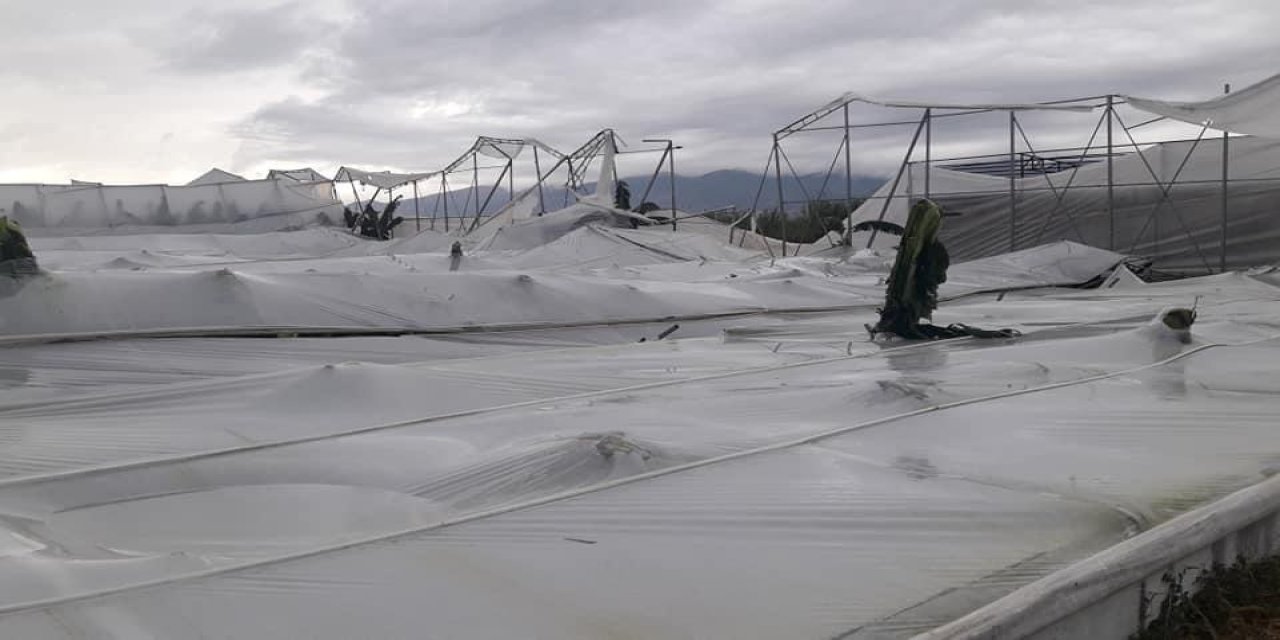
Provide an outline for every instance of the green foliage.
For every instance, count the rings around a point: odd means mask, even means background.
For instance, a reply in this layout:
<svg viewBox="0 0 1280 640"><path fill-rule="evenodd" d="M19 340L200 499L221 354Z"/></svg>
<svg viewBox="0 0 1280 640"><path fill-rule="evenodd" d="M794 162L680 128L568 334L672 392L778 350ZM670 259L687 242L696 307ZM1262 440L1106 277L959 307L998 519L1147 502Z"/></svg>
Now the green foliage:
<svg viewBox="0 0 1280 640"><path fill-rule="evenodd" d="M937 287L946 281L946 272L949 265L949 257L945 248L936 238L941 222L941 209L929 200L920 200L911 209L903 237L887 285L885 306L881 310L881 316L874 332L890 333L906 338L922 338L919 328L920 320L931 316L937 305Z"/></svg>
<svg viewBox="0 0 1280 640"><path fill-rule="evenodd" d="M1271 557L1251 562L1240 559L1230 567L1216 566L1198 576L1192 589L1184 587L1185 573L1167 574L1162 578L1165 595L1157 604L1157 618L1140 632L1131 637L1135 640L1156 640L1262 638L1277 637L1277 621L1280 617L1280 558Z"/></svg>
<svg viewBox="0 0 1280 640"><path fill-rule="evenodd" d="M845 224L848 214L862 202L859 198L849 203L843 200L811 201L800 215L781 216L776 210L758 213L756 217L757 230L764 236L795 243L810 243L820 240L830 231L842 236L845 229ZM731 223L741 217L742 213L721 213L708 216L721 222ZM750 217L736 223L737 228L749 230L751 226Z"/></svg>

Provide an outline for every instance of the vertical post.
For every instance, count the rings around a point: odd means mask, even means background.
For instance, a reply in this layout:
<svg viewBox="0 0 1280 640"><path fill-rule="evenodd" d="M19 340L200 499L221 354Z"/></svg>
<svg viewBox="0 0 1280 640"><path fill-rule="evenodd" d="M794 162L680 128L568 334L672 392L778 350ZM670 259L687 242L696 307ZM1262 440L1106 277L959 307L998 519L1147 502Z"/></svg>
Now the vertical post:
<svg viewBox="0 0 1280 640"><path fill-rule="evenodd" d="M449 195L447 189L447 170L441 174L441 197L444 203L444 212L445 232L449 233Z"/></svg>
<svg viewBox="0 0 1280 640"><path fill-rule="evenodd" d="M903 175L908 169L921 135L927 123L923 116L914 133L907 150L891 184L889 194L884 198L877 221L883 221L896 194ZM865 247L870 249L878 235L879 228L874 226ZM911 205L908 201L908 210Z"/></svg>
<svg viewBox="0 0 1280 640"><path fill-rule="evenodd" d="M355 180L348 174L349 184L353 193L353 197L355 198L357 206L357 214L355 218L358 227L358 221L364 216L364 206L359 197L358 192L354 184ZM219 186L220 194L221 192L221 186Z"/></svg>
<svg viewBox="0 0 1280 640"><path fill-rule="evenodd" d="M537 185L539 197L539 215L545 214L545 205L543 187L543 178L540 166L540 162L538 154L538 149L537 145L534 145L533 154L534 152L535 173L537 177Z"/></svg>
<svg viewBox="0 0 1280 640"><path fill-rule="evenodd" d="M514 202L515 198L514 187L514 157L508 156L508 180L509 202L510 203Z"/></svg>
<svg viewBox="0 0 1280 640"><path fill-rule="evenodd" d="M674 150L673 141L667 140L667 148L669 167L670 193L670 202L672 217L672 228L675 232L677 223L676 202L676 178L674 166Z"/></svg>
<svg viewBox="0 0 1280 640"><path fill-rule="evenodd" d="M1222 155L1221 205L1220 254L1219 266L1221 272L1226 272L1227 256L1228 224L1229 169L1229 132L1223 129ZM1224 94L1230 93L1230 84L1225 84L1224 89Z"/></svg>
<svg viewBox="0 0 1280 640"><path fill-rule="evenodd" d="M478 153L474 152L472 153L473 163L473 172L472 193L475 199L476 211L476 219L479 220L480 210L480 205L478 183Z"/></svg>
<svg viewBox="0 0 1280 640"><path fill-rule="evenodd" d="M421 231L420 208L418 184L416 179L412 184L413 195L414 199L415 226L417 231Z"/></svg>
<svg viewBox="0 0 1280 640"><path fill-rule="evenodd" d="M851 141L850 133L849 106L847 102L843 106L845 168L846 203L845 236L848 240L846 244L851 244L851 221L853 208L851 158L851 151L850 147Z"/></svg>
<svg viewBox="0 0 1280 640"><path fill-rule="evenodd" d="M926 124L925 132L924 189L925 199L931 198L931 140L932 118L932 108L926 108L925 113L925 120Z"/></svg>
<svg viewBox="0 0 1280 640"><path fill-rule="evenodd" d="M568 178L566 182L567 186L565 190L564 206L568 205L571 190L575 188L573 181L573 171L574 171L572 158L570 157L565 159L568 173Z"/></svg>
<svg viewBox="0 0 1280 640"><path fill-rule="evenodd" d="M781 171L781 159L779 149L779 141L776 132L774 135L773 150L775 169L775 175L778 205L778 209L777 213L780 217L782 233L782 253L785 258L787 248L786 231L786 218L784 200L784 195Z"/></svg>
<svg viewBox="0 0 1280 640"><path fill-rule="evenodd" d="M1107 207L1109 231L1109 249L1114 251L1117 245L1114 199L1114 161L1113 138L1113 125L1114 95L1108 95L1105 115L1106 121L1107 169Z"/></svg>
<svg viewBox="0 0 1280 640"><path fill-rule="evenodd" d="M1015 169L1016 165L1016 148L1015 131L1017 123L1015 111L1010 110L1009 115L1009 252L1014 251L1016 246L1016 183L1017 173Z"/></svg>

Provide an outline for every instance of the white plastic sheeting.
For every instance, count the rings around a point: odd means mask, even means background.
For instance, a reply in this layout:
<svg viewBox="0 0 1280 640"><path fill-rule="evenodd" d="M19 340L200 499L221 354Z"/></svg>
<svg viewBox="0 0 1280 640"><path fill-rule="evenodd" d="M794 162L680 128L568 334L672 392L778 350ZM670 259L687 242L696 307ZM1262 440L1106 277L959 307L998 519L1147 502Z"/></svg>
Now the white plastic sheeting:
<svg viewBox="0 0 1280 640"><path fill-rule="evenodd" d="M388 189L397 187L421 180L431 178L441 174L438 172L400 173L388 171L368 171L345 166L340 168L333 178L334 182L343 182L352 181L359 182L365 185Z"/></svg>
<svg viewBox="0 0 1280 640"><path fill-rule="evenodd" d="M187 183L187 186L194 186L208 184L216 184L247 181L244 177L218 168L213 168L200 176Z"/></svg>
<svg viewBox="0 0 1280 640"><path fill-rule="evenodd" d="M505 235L503 248L469 248L457 272L448 271L447 246L408 253L414 238L376 245L322 230L263 236L155 236L37 239L52 271L0 301L0 573L0 636L25 638L368 637L735 637L900 637L949 621L1035 578L1189 507L1264 477L1280 459L1280 437L1273 433L1276 285L1268 273L1234 274L1156 285L1120 278L1096 290L1046 288L1092 280L1121 260L1116 254L1065 242L953 267L936 321L1020 329L1019 341L879 344L866 339L892 255L783 258L716 244L711 234L641 228L567 212L528 221L548 228ZM422 337L128 339L118 329L249 328L265 324L299 328L472 327L470 331ZM1187 344L1152 319L1161 309L1198 301L1201 316ZM30 334L92 332L115 340L45 343ZM169 263L110 268L124 256Z"/></svg>
<svg viewBox="0 0 1280 640"><path fill-rule="evenodd" d="M910 204L927 195L958 216L947 220L941 236L954 258L971 259L1063 239L1098 246L1114 246L1117 251L1153 258L1159 268L1203 273L1217 270L1223 256L1223 142L1219 137L1204 140L1156 144L1116 158L1112 170L1112 189L1108 190L1108 168L1106 162L1094 162L1073 170L1016 179L1011 186L1009 179L930 167L927 182L923 163L910 165L894 192L892 183L887 184L851 214L853 224L877 218L904 225ZM1280 261L1280 235L1274 223L1274 201L1280 191L1280 141L1239 136L1228 143L1225 229L1227 266L1241 268ZM877 235L876 247L893 246L897 237ZM865 246L869 234L855 236L854 246Z"/></svg>
<svg viewBox="0 0 1280 640"><path fill-rule="evenodd" d="M64 233L92 232L120 227L136 230L141 227L168 227L171 231L208 232L216 225L245 225L248 232L269 231L313 225L319 222L341 220L342 205L337 199L330 183L302 183L292 180L255 180L232 182L204 183L181 186L157 185L122 186L68 185L0 185L0 210L16 219L25 227L38 233L47 228Z"/></svg>
<svg viewBox="0 0 1280 640"><path fill-rule="evenodd" d="M1198 102L1178 102L1126 96L1126 102L1139 109L1185 122L1210 126L1214 129L1272 138L1280 138L1280 75L1276 75L1248 87L1210 100Z"/></svg>
<svg viewBox="0 0 1280 640"><path fill-rule="evenodd" d="M0 335L81 333L230 327L377 328L452 331L475 329L655 321L667 318L695 318L778 310L813 310L877 305L883 298L879 278L854 262L849 277L842 277L839 263L825 267L802 257L773 263L700 234L683 235L666 230L609 227L621 213L580 204L565 211L502 228L501 233L465 257L454 273L444 245L435 253L306 259L298 255L308 243L323 252L338 253L353 239L330 230L305 231L290 251L290 235L281 236L276 260L251 260L254 236L222 236L215 250L159 253L143 242L167 243L167 237L56 239L36 241L34 249L54 266L66 269L7 286L0 303ZM982 263L958 268L943 295L954 296L1009 286L1032 286L1081 282L1117 264L1119 256L1079 245L1059 244L1011 257L1016 266L981 275ZM122 247L126 241L140 248L78 256L75 250L44 253L47 247ZM965 278L966 269L977 269L974 279ZM376 243L359 245L380 251Z"/></svg>

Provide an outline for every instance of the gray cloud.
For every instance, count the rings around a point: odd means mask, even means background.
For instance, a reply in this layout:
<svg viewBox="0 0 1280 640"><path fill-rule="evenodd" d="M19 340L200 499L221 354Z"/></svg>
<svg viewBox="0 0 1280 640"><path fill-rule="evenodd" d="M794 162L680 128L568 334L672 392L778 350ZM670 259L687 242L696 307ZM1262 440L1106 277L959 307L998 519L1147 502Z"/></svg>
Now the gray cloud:
<svg viewBox="0 0 1280 640"><path fill-rule="evenodd" d="M477 134L542 136L552 139L576 139L607 125L635 138L680 134L686 169L759 168L768 149L769 132L846 90L917 99L1032 101L1119 91L1174 96L1209 96L1221 80L1254 81L1269 74L1280 48L1272 33L1280 24L1280 9L1252 2L1205 4L1155 2L991 2L936 3L910 0L848 3L800 2L534 2L511 8L510 3L372 3L362 7L329 54L339 61L321 74L330 92L314 103L287 101L262 107L245 125L283 132L275 141L313 155L328 151L402 166L435 167ZM832 145L796 139L793 159L811 169L824 164ZM969 126L972 133L999 132L999 125ZM876 151L874 165L902 151ZM862 147L889 138L872 135Z"/></svg>
<svg viewBox="0 0 1280 640"><path fill-rule="evenodd" d="M237 10L210 10L201 8L190 11L162 29L147 30L138 36L144 46L149 45L171 71L182 73L212 73L240 71L249 68L272 66L295 62L309 50L326 47L324 40L335 26L299 1L281 5Z"/></svg>
<svg viewBox="0 0 1280 640"><path fill-rule="evenodd" d="M683 146L679 166L687 172L763 167L772 131L846 91L914 100L1033 101L1118 92L1181 99L1209 98L1227 81L1239 87L1280 71L1280 5L1256 0L1081 0L1071 3L1047 0L861 0L856 3L815 0L527 0L320 0L263 5L259 0L224 0L214 9L179 0L123 0L125 10L80 0L50 0L57 12L15 11L0 28L0 52L6 54L11 107L0 111L55 170L87 175L126 163L148 172L173 163L152 161L153 149L120 149L119 137L42 134L50 121L72 121L92 131L153 127L136 139L154 139L186 122L174 144L202 141L179 155L190 174L214 164L252 173L272 164L354 164L403 169L435 169L452 159L477 135L533 136L570 148L600 128L611 127L636 144L643 137L675 137ZM909 129L858 132L854 162L868 170L885 171L903 151ZM1001 122L951 122L935 131L940 147L963 149L965 138L993 138L976 146L1001 145ZM1037 144L1084 143L1090 124L1029 116L1028 131ZM788 140L788 152L802 171L826 168L838 138L816 135ZM909 116L857 108L854 117L863 121Z"/></svg>

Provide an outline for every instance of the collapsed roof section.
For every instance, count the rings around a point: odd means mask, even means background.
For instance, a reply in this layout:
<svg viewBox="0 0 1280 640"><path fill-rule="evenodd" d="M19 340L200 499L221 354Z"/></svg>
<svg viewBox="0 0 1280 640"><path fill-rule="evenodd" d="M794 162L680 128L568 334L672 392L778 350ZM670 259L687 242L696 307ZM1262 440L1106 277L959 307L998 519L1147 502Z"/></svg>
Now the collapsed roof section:
<svg viewBox="0 0 1280 640"><path fill-rule="evenodd" d="M268 179L285 179L300 182L327 182L331 180L314 169L309 167L297 169L273 169L268 172Z"/></svg>
<svg viewBox="0 0 1280 640"><path fill-rule="evenodd" d="M844 243L864 246L896 244L896 238L882 236L883 223L902 223L912 200L927 197L938 201L960 217L944 226L944 239L958 257L973 258L1015 250L1043 242L1066 239L1150 257L1162 268L1190 274L1220 271L1280 260L1280 235L1272 230L1272 203L1280 195L1280 75L1236 93L1206 102L1180 103L1113 95L1034 104L1016 103L974 104L875 100L849 93L776 131L756 204L792 211L815 200L852 202L853 131L864 139L889 129L910 133L909 143L894 176L846 221ZM819 193L793 193L805 188L782 142L793 135L826 131L844 132ZM914 114L889 121L850 122L850 105L869 105ZM1199 126L1180 134L1143 128L1166 119ZM1065 146L1059 141L1068 128L1080 134L1081 146ZM845 179L843 194L834 177L843 160ZM1065 120L1073 113L1084 115L1077 130ZM849 232L857 223L870 229L856 238ZM986 151L976 155L956 155L957 148ZM1252 138L1210 133L1215 131L1256 134ZM843 114L843 126L821 122ZM790 172L792 194L785 189L784 171ZM936 140L940 132L953 138L940 146ZM1038 118L1048 125L1043 131L1033 129ZM985 114L988 119L978 126L971 122ZM1150 113L1161 117L1137 122ZM777 188L763 189L769 179Z"/></svg>
<svg viewBox="0 0 1280 640"><path fill-rule="evenodd" d="M187 186L191 186L237 182L244 182L247 178L216 168L212 168L207 172L187 183Z"/></svg>
<svg viewBox="0 0 1280 640"><path fill-rule="evenodd" d="M1223 131L1272 138L1280 138L1280 84L1280 73L1244 89L1214 99L1197 102L1180 102L1125 96L1126 101L1136 108L1166 117Z"/></svg>

